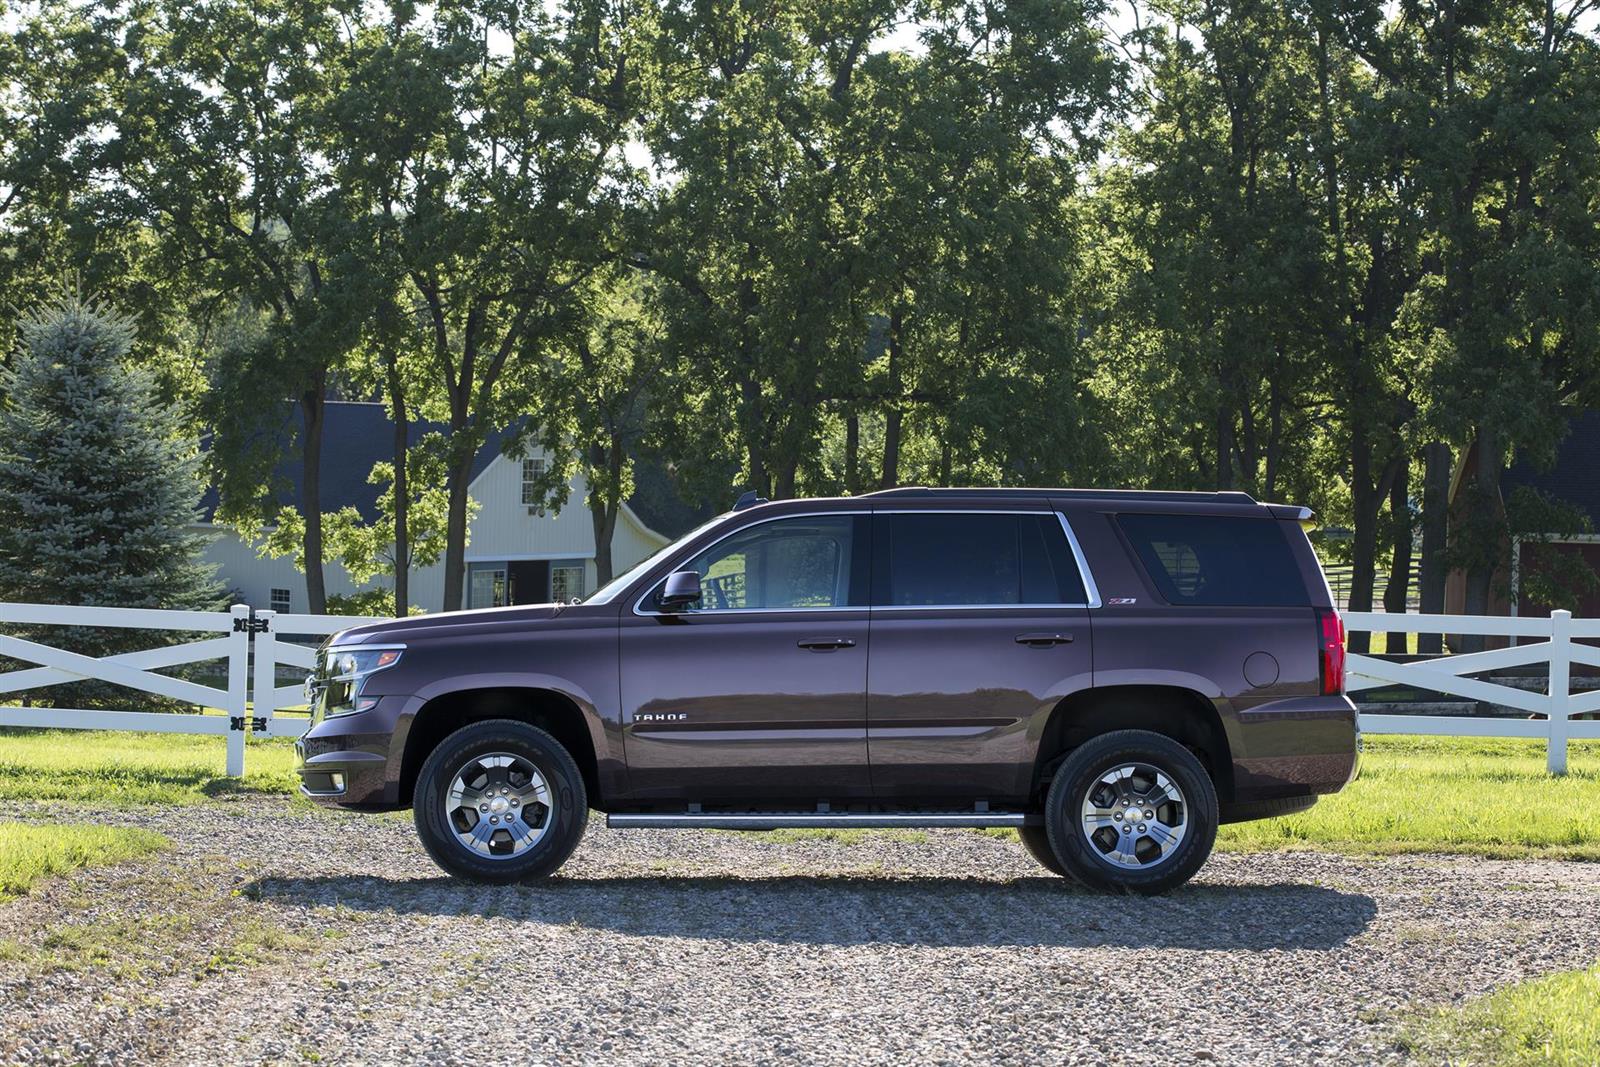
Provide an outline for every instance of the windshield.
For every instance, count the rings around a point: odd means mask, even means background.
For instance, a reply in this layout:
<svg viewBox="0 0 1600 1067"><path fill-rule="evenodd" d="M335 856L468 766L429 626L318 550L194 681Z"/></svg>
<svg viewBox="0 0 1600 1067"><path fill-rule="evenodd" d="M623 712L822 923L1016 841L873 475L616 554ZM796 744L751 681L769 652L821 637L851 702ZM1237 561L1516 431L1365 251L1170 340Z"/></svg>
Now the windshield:
<svg viewBox="0 0 1600 1067"><path fill-rule="evenodd" d="M635 581L684 544L725 519L730 513L725 513L717 516L665 546L649 557L598 589L582 602L588 604L603 604L611 602Z"/></svg>

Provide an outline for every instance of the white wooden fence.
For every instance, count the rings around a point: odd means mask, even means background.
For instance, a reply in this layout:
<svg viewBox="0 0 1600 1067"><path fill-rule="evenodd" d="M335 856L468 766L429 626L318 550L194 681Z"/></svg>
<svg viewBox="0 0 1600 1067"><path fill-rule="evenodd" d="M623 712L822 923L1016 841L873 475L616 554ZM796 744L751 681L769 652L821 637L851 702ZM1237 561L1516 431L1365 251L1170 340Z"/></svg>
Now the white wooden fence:
<svg viewBox="0 0 1600 1067"><path fill-rule="evenodd" d="M0 603L0 628L97 627L221 635L96 658L27 639L0 635L0 656L37 665L0 674L0 696L92 679L222 712L218 714L0 706L0 726L127 730L227 736L227 774L243 775L246 736L295 736L305 728L304 718L278 719L276 712L302 704L301 684L278 685L279 665L310 672L314 653L309 646L282 640L280 636L323 636L376 619L361 617L288 614L236 606L226 613ZM1547 619L1349 612L1343 617L1349 631L1470 634L1535 640L1503 649L1405 662L1351 654L1347 666L1347 690L1354 694L1384 686L1403 685L1518 709L1542 718L1510 718L1362 713L1360 723L1366 733L1544 738L1550 773L1565 773L1569 738L1600 738L1600 721L1572 721L1572 716L1600 711L1600 692L1570 693L1571 665L1600 666L1600 647L1575 643L1576 639L1600 637L1600 619L1576 619L1560 610ZM1540 693L1467 676L1485 672L1546 662L1549 666L1547 689ZM225 660L226 689L158 673L166 667Z"/></svg>
<svg viewBox="0 0 1600 1067"><path fill-rule="evenodd" d="M1401 663L1363 654L1348 656L1346 690L1353 694L1383 686L1404 685L1514 708L1542 718L1502 718L1479 716L1430 716L1362 713L1359 722L1366 733L1543 738L1547 743L1547 768L1553 775L1566 773L1568 739L1600 739L1600 721L1572 721L1572 716L1600 712L1600 690L1575 694L1569 691L1573 663L1600 668L1600 647L1576 643L1577 639L1600 638L1600 619L1573 619L1568 611L1556 611L1548 618L1366 613L1345 613L1346 630L1376 633L1437 633L1535 639L1527 644L1514 643L1505 648ZM1546 691L1541 693L1466 676L1533 664L1549 664Z"/></svg>
<svg viewBox="0 0 1600 1067"><path fill-rule="evenodd" d="M275 720L274 712L303 703L301 685L277 686L277 666L281 663L310 671L314 653L310 647L276 640L278 634L322 636L376 619L369 618L282 614L236 605L227 613L0 603L0 626L34 629L84 627L224 635L95 658L33 640L0 635L0 656L37 665L0 674L0 696L86 680L96 680L217 711L221 714L0 706L0 726L14 726L223 735L227 738L226 774L243 776L246 731L262 736L296 735L305 729L305 719ZM160 673L163 668L224 660L228 685L223 689ZM252 639L255 652L253 687L250 673Z"/></svg>

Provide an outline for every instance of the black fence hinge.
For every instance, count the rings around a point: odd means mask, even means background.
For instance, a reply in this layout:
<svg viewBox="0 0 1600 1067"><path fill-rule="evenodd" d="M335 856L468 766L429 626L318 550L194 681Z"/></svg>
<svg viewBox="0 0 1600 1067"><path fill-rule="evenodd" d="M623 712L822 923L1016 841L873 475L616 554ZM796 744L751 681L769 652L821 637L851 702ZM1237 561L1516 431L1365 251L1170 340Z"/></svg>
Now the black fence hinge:
<svg viewBox="0 0 1600 1067"><path fill-rule="evenodd" d="M247 723L253 732L264 732L267 728L267 719L263 716L235 716L230 718L230 731L244 732Z"/></svg>
<svg viewBox="0 0 1600 1067"><path fill-rule="evenodd" d="M252 616L236 618L233 624L233 631L253 634L267 632L269 628L269 620L264 618L259 619Z"/></svg>

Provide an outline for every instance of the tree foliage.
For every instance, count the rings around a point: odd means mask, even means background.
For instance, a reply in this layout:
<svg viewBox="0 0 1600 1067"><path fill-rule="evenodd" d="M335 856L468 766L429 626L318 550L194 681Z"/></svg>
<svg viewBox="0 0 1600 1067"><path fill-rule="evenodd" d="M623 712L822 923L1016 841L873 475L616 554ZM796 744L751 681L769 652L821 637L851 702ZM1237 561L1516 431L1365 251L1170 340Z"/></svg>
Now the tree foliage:
<svg viewBox="0 0 1600 1067"><path fill-rule="evenodd" d="M1553 456L1566 412L1595 403L1600 364L1600 78L1595 1L1141 0L1115 6L1016 0L579 0L555 6L521 0L319 5L290 0L80 7L51 0L8 22L0 52L11 82L0 102L0 283L23 291L74 265L135 313L148 340L129 355L208 423L223 515L305 563L315 610L323 560L396 581L437 557L447 565L443 607L461 603L473 463L491 438L545 446L547 505L589 507L600 560L641 458L694 504L720 507L745 486L770 496L864 491L908 483L1070 484L1229 489L1309 503L1350 536L1322 547L1354 567L1352 606L1366 607L1384 565L1403 583L1420 527L1428 607L1439 609L1445 558L1469 570L1469 606L1482 611L1515 526L1498 483L1513 456ZM321 406L333 399L382 400L397 423L375 522L317 501ZM304 466L301 509L281 515L272 476L288 448ZM1464 462L1462 504L1445 514L1451 459ZM575 473L588 499L566 500Z"/></svg>
<svg viewBox="0 0 1600 1067"><path fill-rule="evenodd" d="M210 566L200 561L205 539L194 531L201 491L196 443L174 406L159 401L151 374L125 364L135 336L129 319L68 293L21 319L21 348L0 378L6 401L0 411L0 555L0 599L33 603L191 609L215 608L222 598Z"/></svg>

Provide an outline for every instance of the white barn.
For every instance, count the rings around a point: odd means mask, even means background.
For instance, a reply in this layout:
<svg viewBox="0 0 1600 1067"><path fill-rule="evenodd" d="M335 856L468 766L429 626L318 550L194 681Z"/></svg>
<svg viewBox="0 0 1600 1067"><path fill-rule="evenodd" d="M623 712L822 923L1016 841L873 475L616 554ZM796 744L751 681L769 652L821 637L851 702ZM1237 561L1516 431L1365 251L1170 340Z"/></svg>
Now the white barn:
<svg viewBox="0 0 1600 1067"><path fill-rule="evenodd" d="M547 457L535 448L524 458L502 455L498 437L489 440L475 462L468 492L479 508L471 523L467 551L466 607L472 608L543 602L585 595L597 586L592 518L584 504L588 487L580 476L573 478L567 504L555 513L527 501L536 498L529 480L541 473ZM381 403L329 402L326 408L322 469L322 510L328 513L350 505L372 520L380 487L366 481L374 463L391 458L393 428ZM289 557L263 558L230 527L212 522L217 497L208 493L198 528L211 539L205 558L217 566L217 577L241 603L282 611L308 611L304 576ZM668 543L668 538L647 527L625 503L617 520L612 547L614 573L621 573ZM444 564L440 562L410 572L410 603L431 612L442 608ZM346 595L371 588L392 588L392 578L383 574L365 584L356 584L340 564L328 563L324 569L327 595ZM299 459L291 456L280 465L279 476L288 488L282 503L298 505ZM418 426L416 436L434 427Z"/></svg>

